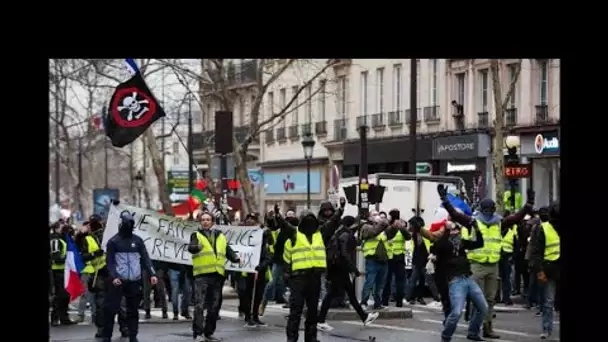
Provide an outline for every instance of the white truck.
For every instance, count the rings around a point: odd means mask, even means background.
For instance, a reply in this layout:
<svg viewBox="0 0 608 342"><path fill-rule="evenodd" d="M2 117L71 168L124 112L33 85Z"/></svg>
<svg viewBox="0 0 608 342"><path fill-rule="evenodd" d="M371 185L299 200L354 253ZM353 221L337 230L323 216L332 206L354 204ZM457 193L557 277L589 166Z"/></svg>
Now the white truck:
<svg viewBox="0 0 608 342"><path fill-rule="evenodd" d="M382 202L374 205L370 205L370 210L385 211L387 214L390 209L396 208L400 210L401 218L406 220L417 213L423 218L426 224L432 223L433 213L441 204L437 191L437 184L444 184L448 189L448 191L458 191L465 188L463 179L459 177L449 176L434 176L384 173L368 174L368 183L378 185L384 186L385 190ZM352 185L357 185L359 181L358 177L352 177L340 180L339 192L340 196L345 196L344 187ZM347 203L345 208L344 215L350 215L356 217L358 213L358 207Z"/></svg>

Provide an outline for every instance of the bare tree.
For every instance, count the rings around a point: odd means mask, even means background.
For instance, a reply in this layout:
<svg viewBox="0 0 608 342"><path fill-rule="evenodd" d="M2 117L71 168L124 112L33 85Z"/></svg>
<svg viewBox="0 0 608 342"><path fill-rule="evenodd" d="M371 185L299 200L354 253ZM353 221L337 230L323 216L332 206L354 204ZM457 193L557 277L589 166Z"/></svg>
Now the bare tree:
<svg viewBox="0 0 608 342"><path fill-rule="evenodd" d="M58 177L52 171L50 176L52 183L60 181L63 194L71 199L76 208L81 209L85 212L92 212L92 202L83 199L91 197L93 188L104 186L104 168L98 167L104 163L104 146L106 139L103 132L93 126L93 117L101 114L101 108L110 88L88 63L83 60L74 60L52 59L50 63L49 73L50 117L53 138L51 139L50 152L51 160L54 164L56 152L59 157L60 171ZM108 152L108 159L112 166L110 170L112 174L109 178L112 186L124 191L125 185L130 177L124 177L125 172L117 172L131 156L110 148Z"/></svg>
<svg viewBox="0 0 608 342"><path fill-rule="evenodd" d="M506 93L503 98L502 70L505 65L500 59L492 59L490 62L490 69L492 81L494 100L494 105L496 113L495 120L493 125L495 129L492 158L493 162L493 173L496 185L495 193L496 195L496 210L501 213L504 212L504 205L503 201L505 189L504 178L504 142L506 131L505 126L505 114L508 108L511 98L514 94L516 86L521 70L521 59L511 65L514 67L512 77L509 81Z"/></svg>
<svg viewBox="0 0 608 342"><path fill-rule="evenodd" d="M164 60L165 64L171 67L178 79L191 95L195 97L204 116L209 117L214 113L207 113L203 103L210 103L218 104L219 110L233 112L236 102L244 96L251 96L252 103L249 109L249 119L245 136L240 142L234 135L234 158L237 178L241 184L242 193L246 211L251 212L255 211L257 207L252 185L249 180L246 161L251 144L258 139L261 131L272 128L283 121L289 115L312 99L321 89L317 80L327 76L328 69L340 62L339 60L305 60L299 59L269 60L263 59L246 62L246 68L243 63L239 72L232 60L218 59L201 59L198 64L200 71L195 71L192 66L187 66L182 60ZM286 102L282 108L272 108L271 112L263 117L261 113L264 97L271 87L282 78L291 78L296 80L291 85L297 85L297 89ZM311 93L302 99L301 93L310 86ZM211 152L206 144L206 157L210 162ZM205 126L203 119L203 131L213 129ZM191 90L198 85L198 92ZM209 143L212 137L207 137Z"/></svg>

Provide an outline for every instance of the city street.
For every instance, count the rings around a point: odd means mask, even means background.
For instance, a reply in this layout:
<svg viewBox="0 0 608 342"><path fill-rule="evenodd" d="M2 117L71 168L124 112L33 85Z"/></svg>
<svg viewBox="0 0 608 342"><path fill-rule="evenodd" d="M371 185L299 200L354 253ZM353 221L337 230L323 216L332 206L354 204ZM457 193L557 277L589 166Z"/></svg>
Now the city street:
<svg viewBox="0 0 608 342"><path fill-rule="evenodd" d="M379 320L365 329L360 322L350 321L328 321L335 329L330 333L319 332L319 339L323 342L367 341L375 337L376 342L393 341L440 341L442 315L438 309L416 305L412 309L415 318L405 319ZM245 339L251 342L257 341L272 342L285 341L285 315L287 311L278 305L269 305L266 315L261 319L270 326L266 328L246 329L238 318L236 307L236 300L226 300L221 314L222 320L218 322L218 329L216 335L224 341L237 341ZM540 317L535 317L533 310L526 310L516 306L509 312L499 312L495 322L495 332L501 335L500 342L516 342L539 341ZM161 312L157 309L152 311L153 318L149 320L140 319L140 341L191 341L191 322L186 320L174 321L161 319ZM75 341L93 341L94 327L88 322L75 326L51 328L51 341ZM467 324L462 319L453 341L467 341L465 337ZM559 319L557 313L553 340L558 340L559 332ZM120 341L120 335L116 327L115 340ZM303 340L302 332L299 340Z"/></svg>

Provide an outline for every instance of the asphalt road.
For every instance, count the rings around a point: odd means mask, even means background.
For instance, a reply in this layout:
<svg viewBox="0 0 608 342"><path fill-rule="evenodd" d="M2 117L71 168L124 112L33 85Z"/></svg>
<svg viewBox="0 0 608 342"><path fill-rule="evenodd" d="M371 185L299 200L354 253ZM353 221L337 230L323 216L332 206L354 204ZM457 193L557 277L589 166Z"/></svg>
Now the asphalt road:
<svg viewBox="0 0 608 342"><path fill-rule="evenodd" d="M348 321L328 321L335 329L330 333L319 332L319 339L324 342L367 341L373 336L377 342L409 340L423 342L440 340L440 336L442 316L438 309L417 305L413 307L414 319L380 320L368 327L363 327L360 322ZM222 320L218 322L218 329L216 335L224 341L244 341L251 342L262 341L266 342L285 341L285 311L277 306L271 304L263 320L270 326L266 328L247 329L239 319L232 300L227 300L221 313ZM534 311L522 310L518 311L499 313L494 324L496 332L501 335L500 342L518 342L539 341L540 327L540 317L534 317ZM176 321L160 319L160 311L154 310L152 320L141 320L139 337L141 342L152 341L191 341L191 322L184 320ZM51 328L51 341L60 342L95 341L93 335L96 329L89 323L72 326ZM453 341L467 341L465 337L467 324L462 319ZM554 317L556 321L553 340L559 340L559 314ZM114 341L127 341L121 338L116 329ZM299 340L303 340L303 332Z"/></svg>

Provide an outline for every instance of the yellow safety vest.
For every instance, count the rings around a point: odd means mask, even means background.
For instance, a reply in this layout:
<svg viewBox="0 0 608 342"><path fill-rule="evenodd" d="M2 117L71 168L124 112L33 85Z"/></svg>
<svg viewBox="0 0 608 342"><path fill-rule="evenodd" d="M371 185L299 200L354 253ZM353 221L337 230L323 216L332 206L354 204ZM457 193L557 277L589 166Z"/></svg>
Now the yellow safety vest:
<svg viewBox="0 0 608 342"><path fill-rule="evenodd" d="M392 248L392 252L393 256L405 254L405 243L406 241L401 231L397 231L396 235L390 241Z"/></svg>
<svg viewBox="0 0 608 342"><path fill-rule="evenodd" d="M371 256L375 255L378 244L380 243L384 244L385 249L387 252L388 258L391 259L393 254L391 244L389 243L385 233L383 232L372 238L365 241L362 246L364 257Z"/></svg>
<svg viewBox="0 0 608 342"><path fill-rule="evenodd" d="M515 192L515 208L513 208L512 203L510 198L511 196L511 192L512 191L508 190L504 192L503 199L504 206L505 210L513 211L517 210L522 207L523 201L522 194L519 192Z"/></svg>
<svg viewBox="0 0 608 342"><path fill-rule="evenodd" d="M503 238L501 243L502 251L506 252L507 253L512 253L513 251L513 246L514 238L517 237L517 225L513 225L511 229L507 232Z"/></svg>
<svg viewBox="0 0 608 342"><path fill-rule="evenodd" d="M199 243L202 247L201 251L192 255L193 273L194 276L205 274L209 274L218 273L223 276L225 275L225 265L226 259L227 241L223 233L218 234L215 240L215 250L207 238L201 233L197 231L196 235Z"/></svg>
<svg viewBox="0 0 608 342"><path fill-rule="evenodd" d="M296 231L295 245L292 246L291 238L286 241L283 256L284 261L288 264L291 264L291 270L294 271L315 268L326 268L327 266L325 247L321 233L317 231L312 235L312 244L308 242L308 238L302 233Z"/></svg>
<svg viewBox="0 0 608 342"><path fill-rule="evenodd" d="M67 252L67 246L66 242L61 239L57 239L59 242L60 240L61 248L60 246L61 251L61 255L64 260ZM61 264L56 264L58 263L53 262L51 266L51 269L54 270L64 270L65 268L65 263Z"/></svg>
<svg viewBox="0 0 608 342"><path fill-rule="evenodd" d="M423 240L427 253L428 252L430 251L431 241L426 238L422 236L421 236ZM412 250L412 254L415 249L417 244L412 240L413 242L412 246L413 246Z"/></svg>
<svg viewBox="0 0 608 342"><path fill-rule="evenodd" d="M557 261L560 257L560 239L559 235L554 228L553 225L548 222L541 223L545 237L545 243L544 260L549 261Z"/></svg>
<svg viewBox="0 0 608 342"><path fill-rule="evenodd" d="M489 227L479 220L477 220L477 224L482 236L485 245L481 248L467 251L468 259L474 262L481 263L497 263L500 258L501 244L502 238L499 224L495 224ZM466 239L470 239L468 229L464 228L462 230L462 238Z"/></svg>
<svg viewBox="0 0 608 342"><path fill-rule="evenodd" d="M273 243L271 244L269 244L269 249L270 253L274 255L275 247L275 246L277 242L277 238L279 234L280 230L280 229L275 231L271 231L271 235L273 238Z"/></svg>
<svg viewBox="0 0 608 342"><path fill-rule="evenodd" d="M92 274L98 270L102 268L106 265L106 260L105 255L101 255L87 262L85 267L81 273ZM96 240L93 236L87 235L85 238L87 243L88 249L87 253L91 254L101 249Z"/></svg>

